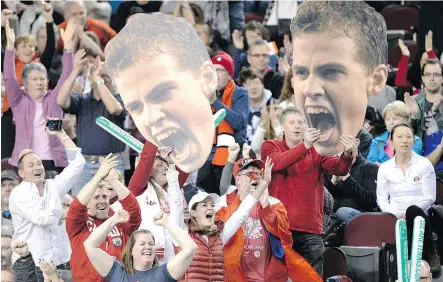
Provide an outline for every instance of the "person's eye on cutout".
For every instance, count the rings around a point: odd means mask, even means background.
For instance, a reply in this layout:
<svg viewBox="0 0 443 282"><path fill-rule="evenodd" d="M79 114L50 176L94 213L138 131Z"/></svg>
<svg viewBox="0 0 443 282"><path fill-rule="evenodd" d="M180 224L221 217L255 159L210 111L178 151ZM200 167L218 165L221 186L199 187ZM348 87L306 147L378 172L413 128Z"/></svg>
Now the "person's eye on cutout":
<svg viewBox="0 0 443 282"><path fill-rule="evenodd" d="M159 84L152 89L144 98L147 103L162 103L166 101L170 96L171 91L176 90L177 86L174 82L168 81L169 82L164 82Z"/></svg>

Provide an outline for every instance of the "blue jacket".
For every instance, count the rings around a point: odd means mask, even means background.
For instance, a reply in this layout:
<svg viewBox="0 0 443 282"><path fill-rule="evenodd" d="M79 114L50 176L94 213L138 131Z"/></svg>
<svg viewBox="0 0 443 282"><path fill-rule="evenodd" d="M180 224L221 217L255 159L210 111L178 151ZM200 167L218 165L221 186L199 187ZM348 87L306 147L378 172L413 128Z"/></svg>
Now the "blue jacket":
<svg viewBox="0 0 443 282"><path fill-rule="evenodd" d="M233 94L232 101L232 107L231 109L225 106L218 95L216 101L212 105L216 112L221 109L226 109L226 115L224 119L232 128L234 130L234 134L235 142L242 146L246 141L246 133L249 111L249 101L248 94L247 90L241 87L236 86ZM217 147L213 145L211 153L207 161L212 161L214 155ZM224 89L219 92L223 93Z"/></svg>
<svg viewBox="0 0 443 282"><path fill-rule="evenodd" d="M385 152L385 148L389 134L389 132L387 129L384 133L374 138L372 141L367 159L372 162L376 162L383 163L390 159L388 155ZM418 154L422 156L422 141L420 137L416 136L414 136L414 141L413 151Z"/></svg>

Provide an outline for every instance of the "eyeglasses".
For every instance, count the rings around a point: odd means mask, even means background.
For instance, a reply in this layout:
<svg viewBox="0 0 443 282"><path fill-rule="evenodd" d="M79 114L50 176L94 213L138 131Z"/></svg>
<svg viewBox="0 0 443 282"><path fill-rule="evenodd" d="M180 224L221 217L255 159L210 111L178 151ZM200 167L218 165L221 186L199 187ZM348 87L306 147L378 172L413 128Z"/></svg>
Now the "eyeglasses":
<svg viewBox="0 0 443 282"><path fill-rule="evenodd" d="M440 73L424 73L423 76L426 77L430 77L437 78L442 77L442 74Z"/></svg>
<svg viewBox="0 0 443 282"><path fill-rule="evenodd" d="M252 180L256 180L254 179L259 178L263 176L264 175L264 171L262 170L259 172L250 171L240 174L237 175L240 176L244 175L251 179Z"/></svg>
<svg viewBox="0 0 443 282"><path fill-rule="evenodd" d="M248 54L251 56L255 58L260 58L260 57L264 59L265 59L269 58L269 54Z"/></svg>

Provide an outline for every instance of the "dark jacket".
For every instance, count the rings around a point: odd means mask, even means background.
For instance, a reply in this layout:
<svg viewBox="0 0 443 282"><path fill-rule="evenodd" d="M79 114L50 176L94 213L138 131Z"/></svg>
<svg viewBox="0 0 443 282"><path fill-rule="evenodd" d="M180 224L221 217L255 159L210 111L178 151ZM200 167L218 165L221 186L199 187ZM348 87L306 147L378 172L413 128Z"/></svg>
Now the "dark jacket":
<svg viewBox="0 0 443 282"><path fill-rule="evenodd" d="M333 211L336 212L341 207L348 207L356 209L362 212L368 212L373 211L377 208L376 197L376 189L377 183L376 183L378 171L378 165L368 161L360 154L357 157L356 161L351 168L350 175L345 181L339 181L336 186L331 183L331 179L332 175L324 173L325 186L332 195L333 195L334 199Z"/></svg>

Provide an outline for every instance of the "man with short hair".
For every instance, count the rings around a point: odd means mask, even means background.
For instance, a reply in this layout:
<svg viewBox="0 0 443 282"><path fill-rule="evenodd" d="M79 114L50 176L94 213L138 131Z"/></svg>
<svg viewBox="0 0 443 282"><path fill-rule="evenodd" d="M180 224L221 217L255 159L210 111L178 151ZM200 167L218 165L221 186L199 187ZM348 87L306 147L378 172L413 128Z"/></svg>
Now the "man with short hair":
<svg viewBox="0 0 443 282"><path fill-rule="evenodd" d="M81 153L81 149L77 147L63 130L57 131L52 131L47 128L45 132L58 138L65 148L69 165L57 176L53 179L45 179L45 169L39 156L35 155L32 150L25 150L20 154L18 164L18 172L23 181L11 192L9 203L14 229L13 242L24 241L29 245L29 250L32 254L36 267L37 277L43 281L43 275L39 267L41 259L54 262L58 269L66 269L71 255L71 249L68 242L62 240L66 230L63 225L66 215L62 207L62 199L74 185L82 172L85 161ZM18 255L13 253L13 262L17 259Z"/></svg>
<svg viewBox="0 0 443 282"><path fill-rule="evenodd" d="M10 170L5 170L1 172L1 209L2 215L1 222L1 226L5 225L13 228L12 219L11 214L9 208L9 198L12 191L19 183L18 180L18 175L14 171Z"/></svg>
<svg viewBox="0 0 443 282"><path fill-rule="evenodd" d="M100 45L103 51L108 42L116 35L116 32L105 22L87 17L87 10L84 2L77 0L70 0L66 2L64 7L65 11L63 16L66 21L58 25L59 30L64 28L66 31L67 22L72 19L85 31L91 31L95 33L98 37L100 41ZM60 39L58 42L58 48L60 51L63 47L63 43Z"/></svg>
<svg viewBox="0 0 443 282"><path fill-rule="evenodd" d="M238 143L241 147L246 141L246 133L249 110L248 94L244 88L235 85L233 78L234 74L234 63L232 58L228 53L220 52L212 58L212 62L215 67L218 76L217 91L217 99L211 104L214 113L222 109L226 110L226 117L215 130L215 135L211 153L206 163L198 170L197 186L205 190L206 192L220 194L219 186L223 168L225 166L228 156L228 146Z"/></svg>
<svg viewBox="0 0 443 282"><path fill-rule="evenodd" d="M123 152L125 149L125 144L102 129L97 127L95 120L99 117L104 117L119 127L123 128L127 113L124 108L120 95L116 91L113 85L113 80L104 72L103 63L100 59L96 56L89 79L91 83L92 88L90 92L86 94L80 93L72 93L74 83L83 66L84 61L79 50L76 54L73 70L61 87L57 99L57 103L66 111L77 116L76 123L76 143L82 150L86 163L80 179L70 193L75 197L86 183L88 183L99 169L99 159L106 156L111 153L118 157L119 165L116 169L122 174L124 174L124 163ZM94 140L91 140L91 136L94 136Z"/></svg>
<svg viewBox="0 0 443 282"><path fill-rule="evenodd" d="M214 138L214 124L210 104L216 101L217 73L210 59L206 48L191 24L183 18L162 14L137 14L132 16L118 35L107 44L105 51L106 56L105 67L106 73L115 80L125 106L143 137L156 147L173 147L171 158L178 168L187 173L197 170L205 163L211 151Z"/></svg>
<svg viewBox="0 0 443 282"><path fill-rule="evenodd" d="M6 234L2 233L1 236L1 265L2 269L12 268L12 234Z"/></svg>
<svg viewBox="0 0 443 282"><path fill-rule="evenodd" d="M323 216L324 195L323 172L327 172L332 175L343 176L347 174L351 168L353 154L352 150L356 150L358 144L354 136L341 136L341 143L344 148L343 153L339 158L332 156L321 156L312 146L320 137L320 131L314 128L307 128L306 123L300 111L290 107L283 111L280 121L283 127L283 140L268 140L263 143L261 150L261 157L264 161L268 156L274 162L272 179L269 189L269 195L281 200L288 212L289 224L293 240L293 249L304 257L316 270L322 277L323 271L323 256L324 246L322 234L324 229Z"/></svg>
<svg viewBox="0 0 443 282"><path fill-rule="evenodd" d="M263 77L264 88L270 90L273 98L277 99L280 97L284 81L285 76L279 72L272 69L269 65L270 56L269 53L267 43L264 39L259 39L251 43L247 52L247 60L251 68L256 72Z"/></svg>
<svg viewBox="0 0 443 282"><path fill-rule="evenodd" d="M105 281L103 277L98 273L90 262L86 254L83 244L95 228L99 227L102 224L115 212L110 209L108 186L98 184L104 180L113 188L121 204L122 208L128 212L130 217L127 223L116 225L112 231L107 235L105 242L101 245L101 249L110 255L116 257L120 262L123 249L127 242L131 234L139 228L141 221L141 216L140 207L135 197L124 185L119 179L119 175L115 169L118 163L117 158L109 155L102 160L98 171L95 175L81 190L70 206L66 220L66 228L72 248L71 266L72 276L74 281L82 282L93 281Z"/></svg>
<svg viewBox="0 0 443 282"><path fill-rule="evenodd" d="M388 71L386 66L388 50L387 45L386 24L384 18L366 3L362 1L304 1L298 7L296 15L292 20L291 25L293 52L293 84L296 103L309 127L320 129L320 137L314 144L315 150L321 155L335 155L344 150L340 141L342 135L349 135L356 136L364 123L368 96L375 95L385 88Z"/></svg>

